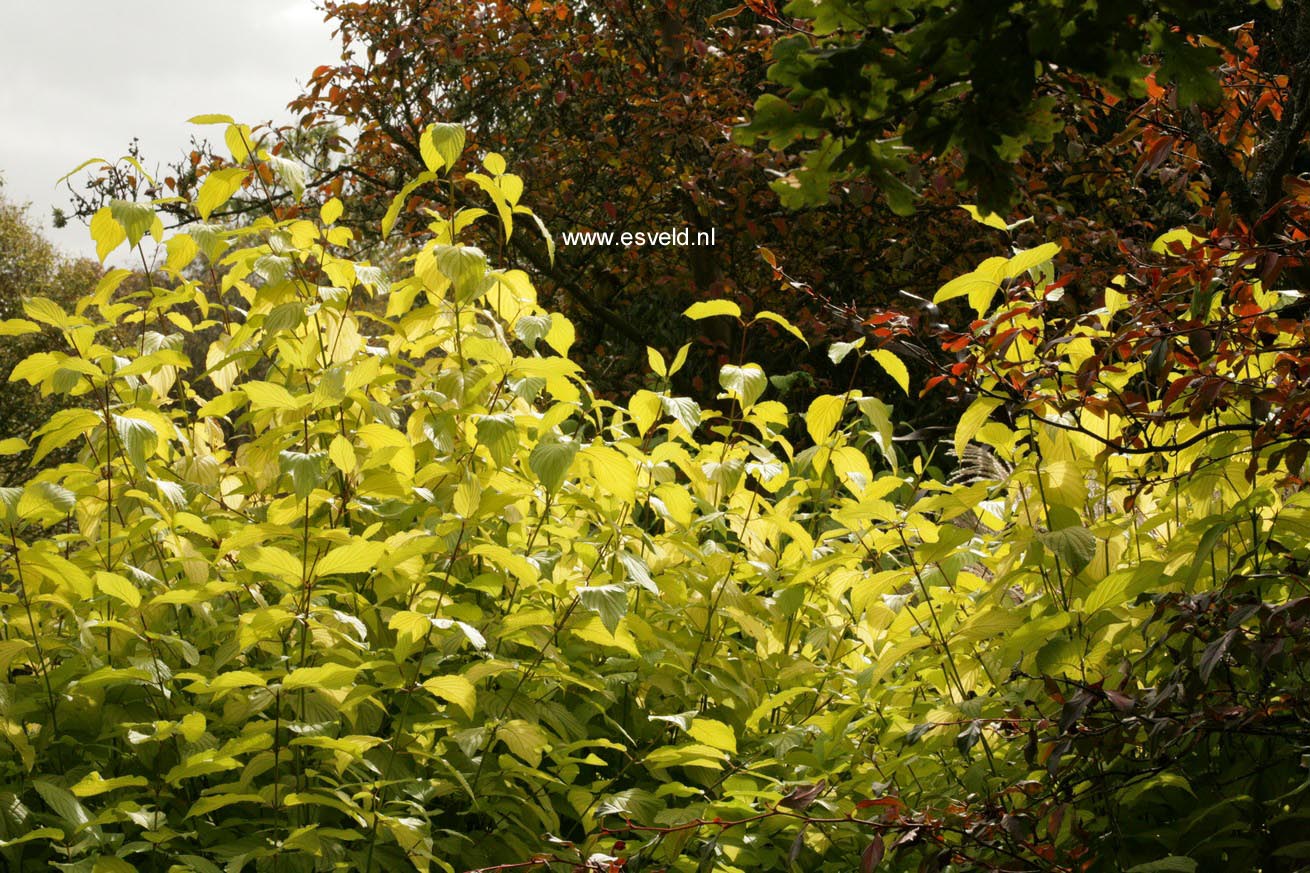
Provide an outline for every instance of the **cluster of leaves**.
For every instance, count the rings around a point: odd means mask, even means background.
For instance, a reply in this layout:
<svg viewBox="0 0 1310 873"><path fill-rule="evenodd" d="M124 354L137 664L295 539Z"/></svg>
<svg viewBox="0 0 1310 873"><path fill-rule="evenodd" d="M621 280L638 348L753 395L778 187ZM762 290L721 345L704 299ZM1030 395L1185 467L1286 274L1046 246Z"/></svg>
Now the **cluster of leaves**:
<svg viewBox="0 0 1310 873"><path fill-rule="evenodd" d="M1223 96L1214 72L1230 29L1255 15L1271 21L1285 6L1295 11L1301 2L1257 4L1243 0L1206 4L1133 0L1087 4L1079 0L1023 3L985 2L794 0L786 6L796 32L778 42L768 76L784 90L758 99L751 123L743 132L747 141L763 136L780 147L799 142L808 144L801 194L813 203L827 190L829 176L853 170L878 182L894 211L911 212L920 188L913 155L955 156L962 163L962 182L987 210L1004 212L1015 194L1014 162L1025 151L1050 141L1062 129L1061 107L1081 104L1082 84L1090 80L1120 96L1144 97L1147 76L1172 89L1181 107L1214 106Z"/></svg>
<svg viewBox="0 0 1310 873"><path fill-rule="evenodd" d="M772 398L765 369L744 360L722 366L717 411L666 388L689 356L649 354L657 383L617 402L597 399L571 359L572 324L541 306L529 277L460 242L472 222L512 238L517 211L497 209L510 184L503 157L482 155L488 186L452 172L467 150L462 128L434 124L419 137L431 203L459 203L470 180L493 208L430 210L427 231L396 275L343 255L353 238L337 199L308 214L229 227L204 224L165 239L167 262L137 289L116 269L71 309L33 297L8 332L58 331L65 347L28 358L12 376L85 405L57 413L35 433L37 459L71 446L77 455L1 492L4 514L0 734L15 753L0 762L0 851L9 867L95 871L406 869L750 870L995 869L1290 869L1297 861L1308 692L1302 676L1310 506L1282 472L1263 469L1269 449L1231 429L1233 408L1168 420L1169 453L1126 443L1139 421L1111 397L1153 370L1152 355L1125 353L1099 372L1085 407L1094 424L1034 392L1011 404L1015 368L1046 360L1033 386L1076 384L1087 360L1115 340L1113 312L1057 341L1044 335L1041 303L1059 294L1047 246L999 259L942 289L938 299L967 296L979 315L961 347L980 393L955 428L954 450L966 463L951 482L897 446L892 406L853 387L794 412ZM241 187L277 198L267 154L229 123L233 173L207 178L193 205L211 216ZM116 203L93 226L102 249L141 244L157 223L150 205ZM786 318L717 300L689 307L689 318L795 331ZM829 348L833 360L869 360L908 392L909 372L895 353L857 341ZM215 332L200 366L179 351L189 335ZM384 218L399 223L407 191Z"/></svg>

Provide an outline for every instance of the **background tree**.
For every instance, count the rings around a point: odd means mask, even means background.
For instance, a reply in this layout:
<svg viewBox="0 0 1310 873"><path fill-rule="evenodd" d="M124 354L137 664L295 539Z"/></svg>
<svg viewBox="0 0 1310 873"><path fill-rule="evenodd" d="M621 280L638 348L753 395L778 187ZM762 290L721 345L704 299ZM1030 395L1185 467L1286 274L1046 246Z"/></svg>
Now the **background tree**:
<svg viewBox="0 0 1310 873"><path fill-rule="evenodd" d="M1204 220L1233 185L1243 204L1269 200L1242 195L1242 180L1263 178L1255 169L1296 162L1298 113L1272 114L1304 92L1289 34L1303 24L1302 3L1288 3L1278 12L1241 2L1216 6L1101 4L1095 14L1012 16L996 4L900 5L884 36L901 48L880 56L846 13L822 3L792 5L789 20L762 3L748 9L703 1L637 9L586 9L541 2L468 4L378 0L323 5L343 42L342 62L318 67L295 107L303 113L298 128L268 132L277 152L300 157L314 168L304 182L318 202L337 194L358 205L361 255L390 262L372 227L422 161L416 133L431 117L467 120L474 145L508 155L528 184L560 191L537 208L553 231L716 227L718 248L633 251L586 246L560 247L554 265L540 236L515 234L506 258L542 276L543 295L575 316L587 365L603 393L634 384L643 344L671 350L686 327L668 313L701 296L731 295L749 311L778 310L815 340L865 336L891 345L925 380L949 365L923 337L940 318L926 301L941 284L991 254L992 242L959 206L990 200L993 183L1007 191L1009 240L1023 249L1059 240L1070 268L1064 306L1092 309L1125 248L1140 259L1163 230ZM797 369L824 385L848 385L854 364L837 365L778 330L746 337L749 353L781 374ZM859 138L883 132L868 148L894 162L834 175L807 165L842 137L830 125L846 117L862 117ZM162 182L187 195L228 159L201 144ZM1254 52L1220 86L1218 35L1231 50L1239 36L1225 28L1247 14L1258 19L1241 37ZM82 205L87 214L111 196L142 196L138 175L129 167L101 178L101 199ZM864 65L865 96L832 64L870 54L900 61ZM766 69L800 110L765 96L748 126L730 136L764 88ZM678 377L703 399L715 390L712 371L693 366ZM744 339L729 328L710 327L721 363ZM917 408L915 424L948 424L952 413L935 402ZM1044 74L1004 84L1004 70L1030 70L1036 60L1047 64ZM239 195L226 214L267 208L261 197ZM972 70L971 61L1008 45L1005 63ZM1224 127L1240 122L1255 130L1236 151ZM1258 79L1266 90L1264 106L1244 96ZM358 136L358 148L344 159L342 130ZM493 230L478 239L490 252L505 245ZM911 56L936 72L916 80ZM1206 163L1214 142L1228 164ZM893 392L891 382L865 372L879 390ZM807 133L826 137L806 157ZM809 129L795 125L805 113L819 113ZM934 137L913 133L916 125L934 125ZM402 233L422 227L402 219ZM180 202L179 219L195 219Z"/></svg>
<svg viewBox="0 0 1310 873"><path fill-rule="evenodd" d="M1014 161L1026 150L1052 140L1062 127L1058 107L1102 98L1100 89L1089 94L1084 83L1092 82L1119 98L1147 97L1148 81L1171 87L1176 106L1194 116L1224 99L1216 74L1222 45L1231 44L1234 27L1256 17L1265 66L1302 79L1304 4L1296 0L1265 5L1235 0L1211 4L1133 0L1088 4L1066 0L1039 3L975 2L842 2L798 0L786 8L798 17L791 34L779 41L769 75L784 91L760 98L745 138L766 135L776 146L809 141L805 174L821 181L834 171L852 170L876 179L895 209L911 211L918 188L905 154L957 155L962 164L961 186L973 190L984 208L1004 212L1014 199ZM1267 156L1271 169L1282 164L1285 148ZM1302 122L1289 117L1286 136L1293 139Z"/></svg>
<svg viewBox="0 0 1310 873"><path fill-rule="evenodd" d="M323 5L343 44L342 60L317 68L294 107L302 114L298 129L268 132L313 167L306 184L318 202L335 195L351 203L361 244L377 260L386 261L376 228L395 195L423 166L418 134L433 118L467 123L473 146L506 155L529 187L559 191L536 206L552 233L591 230L717 230L716 248L626 249L560 245L553 265L540 235L514 234L505 257L541 276L543 296L574 316L589 369L604 392L635 381L633 362L643 360L645 344L672 351L689 325L671 314L697 299L727 294L750 310L781 311L813 341L848 336L871 311L899 299L900 288L923 296L989 251L951 190L936 211L925 211L912 226L879 203L874 185L856 181L818 207L798 212L780 202L768 184L799 168L795 154L749 148L731 137L766 84L765 71L782 23L752 14L724 18L729 3L686 0L666 4L464 3L376 0ZM748 336L751 352L779 371L806 369L824 381L848 379L820 352L806 349L780 329ZM169 192L194 193L206 173L225 166L228 158L201 144L179 166L159 174ZM88 215L110 199L143 196L107 171L81 212ZM681 377L702 396L715 390L713 370L695 366ZM722 326L707 327L722 356L739 348L742 337ZM224 213L265 209L261 197L239 197ZM479 240L492 253L507 245L492 232ZM401 233L419 230L420 221L402 217ZM350 132L353 144L346 160L340 131ZM177 204L179 220L195 219L184 202Z"/></svg>
<svg viewBox="0 0 1310 873"><path fill-rule="evenodd" d="M27 473L32 451L21 446L30 442L31 432L70 400L40 393L30 385L8 383L9 376L15 366L29 355L59 347L63 342L54 331L11 331L4 323L24 317L23 303L26 298L43 296L69 306L93 287L101 270L92 260L65 258L40 232L27 213L27 207L13 203L3 196L3 184L0 180L0 337L0 435L7 445L0 459L0 485L13 485Z"/></svg>

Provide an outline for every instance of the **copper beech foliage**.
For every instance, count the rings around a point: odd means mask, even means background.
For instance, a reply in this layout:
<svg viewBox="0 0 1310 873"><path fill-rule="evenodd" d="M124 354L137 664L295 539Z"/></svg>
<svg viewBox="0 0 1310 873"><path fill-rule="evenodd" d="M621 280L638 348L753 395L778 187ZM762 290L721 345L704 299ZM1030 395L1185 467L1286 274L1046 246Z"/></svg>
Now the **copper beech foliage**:
<svg viewBox="0 0 1310 873"><path fill-rule="evenodd" d="M628 359L648 344L670 350L680 344L688 325L668 316L698 299L729 296L751 310L782 310L811 337L846 330L839 304L887 297L893 265L871 250L863 264L853 266L844 253L869 246L881 208L868 184L823 210L797 214L781 206L769 185L795 163L788 155L753 150L732 141L732 128L743 121L762 82L778 26L757 16L722 17L731 4L701 0L584 6L551 2L463 4L378 0L365 3L326 3L324 9L350 56L314 70L305 93L293 103L305 125L346 123L359 132L343 183L352 186L363 210L389 201L399 180L418 167L417 136L433 118L467 120L472 144L508 155L529 186L557 193L538 209L553 231L660 230L676 227L717 231L717 247L628 250L614 247L561 247L552 268L540 241L527 235L515 241L506 258L537 268L547 298L568 310L579 325L586 348L601 352L595 372L605 382L632 380L623 364L612 377L606 357L626 350ZM759 247L774 251L805 284L779 286ZM771 357L779 363L813 367L787 341L774 341ZM739 338L714 327L709 338L731 349ZM713 385L713 374L696 367L697 376ZM822 298L807 293L806 286L823 288Z"/></svg>

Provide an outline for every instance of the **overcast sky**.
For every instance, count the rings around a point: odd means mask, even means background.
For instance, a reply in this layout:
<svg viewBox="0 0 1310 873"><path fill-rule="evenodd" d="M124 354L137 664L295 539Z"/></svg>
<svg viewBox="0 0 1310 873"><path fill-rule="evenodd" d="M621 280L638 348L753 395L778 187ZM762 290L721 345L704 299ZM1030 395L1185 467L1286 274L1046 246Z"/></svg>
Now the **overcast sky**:
<svg viewBox="0 0 1310 873"><path fill-rule="evenodd" d="M336 60L339 51L312 0L39 0L5 0L0 35L0 170L7 199L31 203L30 214L66 253L94 255L86 227L75 222L61 232L51 229L51 206L67 207L68 193L54 182L89 157L116 158L126 153L131 138L138 137L150 172L181 154L194 130L222 136L222 128L195 128L185 120L201 113L225 113L247 123L290 120L285 106L316 66Z"/></svg>

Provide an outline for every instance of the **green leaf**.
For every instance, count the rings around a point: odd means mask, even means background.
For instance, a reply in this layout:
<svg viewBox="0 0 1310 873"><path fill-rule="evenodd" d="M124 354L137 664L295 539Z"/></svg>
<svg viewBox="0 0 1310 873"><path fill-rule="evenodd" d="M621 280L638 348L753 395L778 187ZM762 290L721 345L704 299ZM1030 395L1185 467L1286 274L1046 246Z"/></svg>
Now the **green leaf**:
<svg viewBox="0 0 1310 873"><path fill-rule="evenodd" d="M529 457L529 467L548 491L555 492L561 487L578 452L580 446L574 441L567 438L546 438L539 442L533 449Z"/></svg>
<svg viewBox="0 0 1310 873"><path fill-rule="evenodd" d="M625 570L628 580L653 594L660 596L660 591L650 574L650 569L642 558L629 552L625 551L619 553L618 558Z"/></svg>
<svg viewBox="0 0 1310 873"><path fill-rule="evenodd" d="M1189 584L1195 582L1203 569L1208 569L1208 563L1218 541L1232 528L1231 522L1224 521L1210 525L1197 542L1194 555L1183 575L1184 580Z"/></svg>
<svg viewBox="0 0 1310 873"><path fill-rule="evenodd" d="M434 172L426 172L420 174L404 186L393 198L381 222L381 234L384 239L388 237L399 217L409 198L417 188L425 184L434 181L438 178Z"/></svg>
<svg viewBox="0 0 1310 873"><path fill-rule="evenodd" d="M387 549L386 543L356 539L350 543L333 549L320 560L315 568L319 576L326 576L340 574L369 572L374 569L385 554Z"/></svg>
<svg viewBox="0 0 1310 873"><path fill-rule="evenodd" d="M339 664L331 664L318 667L304 667L293 670L284 677L282 684L283 690L291 690L302 688L341 689L349 686L353 683L358 672L357 668Z"/></svg>
<svg viewBox="0 0 1310 873"><path fill-rule="evenodd" d="M1024 616L1015 611L994 606L977 612L959 627L955 638L975 643L994 638L1012 631L1024 623Z"/></svg>
<svg viewBox="0 0 1310 873"><path fill-rule="evenodd" d="M899 462L894 441L894 427L892 421L893 408L883 401L876 398L861 398L857 400L858 407L873 427L873 432L869 435L872 442L877 445L884 458L891 467L893 472L897 471Z"/></svg>
<svg viewBox="0 0 1310 873"><path fill-rule="evenodd" d="M1088 614L1132 600L1142 593L1154 590L1167 581L1164 563L1147 560L1128 568L1114 571L1096 583L1089 595L1084 600L1082 609Z"/></svg>
<svg viewBox="0 0 1310 873"><path fill-rule="evenodd" d="M0 486L0 504L4 506L6 519L12 524L18 520L18 507L25 489L11 486Z"/></svg>
<svg viewBox="0 0 1310 873"><path fill-rule="evenodd" d="M95 796L126 787L143 787L148 785L148 780L141 776L122 776L109 779L104 779L98 771L93 771L70 788L70 792L77 797Z"/></svg>
<svg viewBox="0 0 1310 873"><path fill-rule="evenodd" d="M195 206L201 220L207 220L214 211L226 203L241 187L250 172L244 168L226 168L213 171L206 176L196 197Z"/></svg>
<svg viewBox="0 0 1310 873"><path fill-rule="evenodd" d="M761 320L769 321L779 325L785 330L808 347L808 343L804 336L798 328L783 316L777 313L765 310L757 313L752 321L752 324Z"/></svg>
<svg viewBox="0 0 1310 873"><path fill-rule="evenodd" d="M702 411L698 404L690 398L681 398L669 397L661 395L659 399L661 407L665 413L671 416L683 426L689 434L694 432L701 422Z"/></svg>
<svg viewBox="0 0 1310 873"><path fill-rule="evenodd" d="M294 200L298 201L303 197L306 183L306 173L304 165L297 161L274 155L265 156L265 161L272 167L278 179L291 193Z"/></svg>
<svg viewBox="0 0 1310 873"><path fill-rule="evenodd" d="M514 328L516 336L530 349L534 349L537 342L543 338L549 333L552 322L552 316L548 314L526 315L519 318L516 322Z"/></svg>
<svg viewBox="0 0 1310 873"><path fill-rule="evenodd" d="M124 230L129 247L135 247L150 230L156 219L156 215L153 209L149 204L120 200L111 200L110 205L111 215Z"/></svg>
<svg viewBox="0 0 1310 873"><path fill-rule="evenodd" d="M1084 599L1082 607L1084 612L1089 615L1101 609L1117 605L1125 599L1128 586L1134 575L1134 570L1118 570L1098 581L1089 595Z"/></svg>
<svg viewBox="0 0 1310 873"><path fill-rule="evenodd" d="M154 426L149 422L139 419L115 415L113 419L116 431L121 441L125 453L137 469L144 469L148 458L154 454L158 443L158 435Z"/></svg>
<svg viewBox="0 0 1310 873"><path fill-rule="evenodd" d="M463 636L475 649L484 650L487 644L486 639L480 631L465 622L442 618L431 619L432 626L440 630L447 630L453 627L459 631Z"/></svg>
<svg viewBox="0 0 1310 873"><path fill-rule="evenodd" d="M1012 279L1052 259L1060 250L1060 246L1055 243L1046 243L1035 248L1018 253L1007 261L1004 270L1005 278Z"/></svg>
<svg viewBox="0 0 1310 873"><path fill-rule="evenodd" d="M461 708L470 719L474 717L476 706L476 688L465 676L455 675L431 677L422 683L422 687L437 697Z"/></svg>
<svg viewBox="0 0 1310 873"><path fill-rule="evenodd" d="M539 765L548 743L547 737L538 726L521 719L513 719L500 727L496 735L503 741L513 754L534 767Z"/></svg>
<svg viewBox="0 0 1310 873"><path fill-rule="evenodd" d="M26 564L56 584L81 598L89 598L93 595L94 587L92 580L83 569L54 550L50 541L44 541L28 549L24 557Z"/></svg>
<svg viewBox="0 0 1310 873"><path fill-rule="evenodd" d="M1158 860L1136 865L1128 869L1126 873L1196 873L1198 866L1196 861L1187 857L1171 855Z"/></svg>
<svg viewBox="0 0 1310 873"><path fill-rule="evenodd" d="M752 363L743 366L725 365L720 370L719 383L732 398L738 401L743 411L752 407L768 385L768 380L761 366Z"/></svg>
<svg viewBox="0 0 1310 873"><path fill-rule="evenodd" d="M191 804L191 809L187 811L185 818L198 818L215 810L238 804L246 804L265 805L267 801L257 794L213 794L209 797L203 797ZM187 859L187 863L194 865L196 870L208 870L202 866L195 864L195 855L181 855L182 859ZM220 868L215 868L216 873L221 873ZM210 860L205 862L210 865Z"/></svg>
<svg viewBox="0 0 1310 873"><path fill-rule="evenodd" d="M986 422L994 410L1002 405L1002 401L998 399L980 395L975 399L961 416L954 435L954 449L957 458L963 458L965 448Z"/></svg>
<svg viewBox="0 0 1310 873"><path fill-rule="evenodd" d="M617 815L633 821L652 821L664 806L659 798L650 792L640 788L633 788L603 796L597 803L595 812L596 818L602 818L608 815Z"/></svg>
<svg viewBox="0 0 1310 873"><path fill-rule="evenodd" d="M304 322L306 317L306 305L301 301L291 301L274 307L264 318L262 326L266 336L284 331L294 330ZM260 382L246 383L246 387L253 384L262 386L259 390L263 391L280 389L285 392L284 388L276 383ZM277 405L286 402L282 394L277 394Z"/></svg>
<svg viewBox="0 0 1310 873"><path fill-rule="evenodd" d="M697 320L718 316L729 316L740 319L741 311L739 305L734 302L726 300L714 300L694 303L685 310L683 314L690 319Z"/></svg>
<svg viewBox="0 0 1310 873"><path fill-rule="evenodd" d="M828 352L828 357L833 364L840 364L850 353L863 347L866 339L862 337L852 342L835 342L830 345Z"/></svg>
<svg viewBox="0 0 1310 873"><path fill-rule="evenodd" d="M897 355L886 349L876 349L869 352L870 357L881 366L884 371L888 373L904 393L909 394L909 372L905 365Z"/></svg>
<svg viewBox="0 0 1310 873"><path fill-rule="evenodd" d="M95 212L90 221L89 227L92 238L96 244L97 256L102 263L109 254L127 239L127 234L123 227L113 218L110 206L104 206Z"/></svg>
<svg viewBox="0 0 1310 873"><path fill-rule="evenodd" d="M458 161L464 150L466 142L465 130L462 125L447 123L434 123L425 130L420 140L420 152L427 168L431 172L452 168Z"/></svg>
<svg viewBox="0 0 1310 873"><path fill-rule="evenodd" d="M620 584L609 584L607 585L580 587L576 592L581 604L587 609L598 614L607 630L613 635L622 619L628 612L628 602L626 589Z"/></svg>
<svg viewBox="0 0 1310 873"><path fill-rule="evenodd" d="M34 651L35 647L29 642L25 640L12 639L0 641L0 672L8 672L19 657L30 650Z"/></svg>
<svg viewBox="0 0 1310 873"><path fill-rule="evenodd" d="M140 591L126 578L119 574L102 571L97 571L95 575L95 584L100 591L125 603L132 608L139 607L141 600Z"/></svg>
<svg viewBox="0 0 1310 873"><path fill-rule="evenodd" d="M43 827L28 831L10 840L0 840L0 848L7 848L38 840L64 841L65 837L64 831L58 828L50 827Z"/></svg>
<svg viewBox="0 0 1310 873"><path fill-rule="evenodd" d="M223 873L222 869L209 860L200 856L192 854L181 854L176 856L177 860L185 862L192 869L193 873ZM262 798L258 795L219 795L214 797L203 798L194 805L186 817L190 818L201 814L196 812L197 808L207 801L214 801L235 798L243 799L247 802L262 803Z"/></svg>
<svg viewBox="0 0 1310 873"><path fill-rule="evenodd" d="M822 445L828 440L842 416L846 401L846 396L830 395L821 395L813 400L805 417L806 428L815 445Z"/></svg>
<svg viewBox="0 0 1310 873"><path fill-rule="evenodd" d="M977 206L967 204L960 206L972 217L974 221L989 227L1005 231L1009 230L1007 223L998 215L994 213L982 213Z"/></svg>
<svg viewBox="0 0 1310 873"><path fill-rule="evenodd" d="M732 728L723 722L712 719L696 717L692 722L687 733L693 738L712 747L734 754L737 752L737 742L735 733Z"/></svg>
<svg viewBox="0 0 1310 873"><path fill-rule="evenodd" d="M75 833L91 822L89 813L73 794L66 789L44 779L35 779L31 784L45 802Z"/></svg>
<svg viewBox="0 0 1310 873"><path fill-rule="evenodd" d="M1072 574L1080 573L1095 556L1097 544L1096 537L1084 527L1074 526L1041 533L1039 537L1043 545L1059 557L1065 568Z"/></svg>
<svg viewBox="0 0 1310 873"><path fill-rule="evenodd" d="M437 246L435 250L436 264L441 273L449 279L455 288L459 299L469 299L478 288L486 275L487 267L487 259L481 250L472 246Z"/></svg>
<svg viewBox="0 0 1310 873"><path fill-rule="evenodd" d="M306 500L317 487L323 483L325 475L325 461L327 456L325 452L304 453L295 451L284 451L279 454L279 465L282 472L289 474L292 480L293 490L299 500Z"/></svg>
<svg viewBox="0 0 1310 873"><path fill-rule="evenodd" d="M518 447L520 439L518 427L512 414L506 413L493 414L477 418L476 427L478 441L488 449L496 463L502 466L509 463Z"/></svg>
<svg viewBox="0 0 1310 873"><path fill-rule="evenodd" d="M41 481L30 483L23 488L21 496L16 505L17 516L26 519L34 519L46 516L53 520L64 516L71 512L76 504L76 497L72 492L57 483Z"/></svg>
<svg viewBox="0 0 1310 873"><path fill-rule="evenodd" d="M1198 103L1206 106L1215 106L1224 98L1225 92L1216 71L1223 61L1220 51L1213 45L1193 45L1184 34L1165 28L1157 34L1154 47L1160 56L1157 74L1160 82L1176 84L1177 102L1181 109ZM1270 3L1270 8L1277 8L1274 3Z"/></svg>

